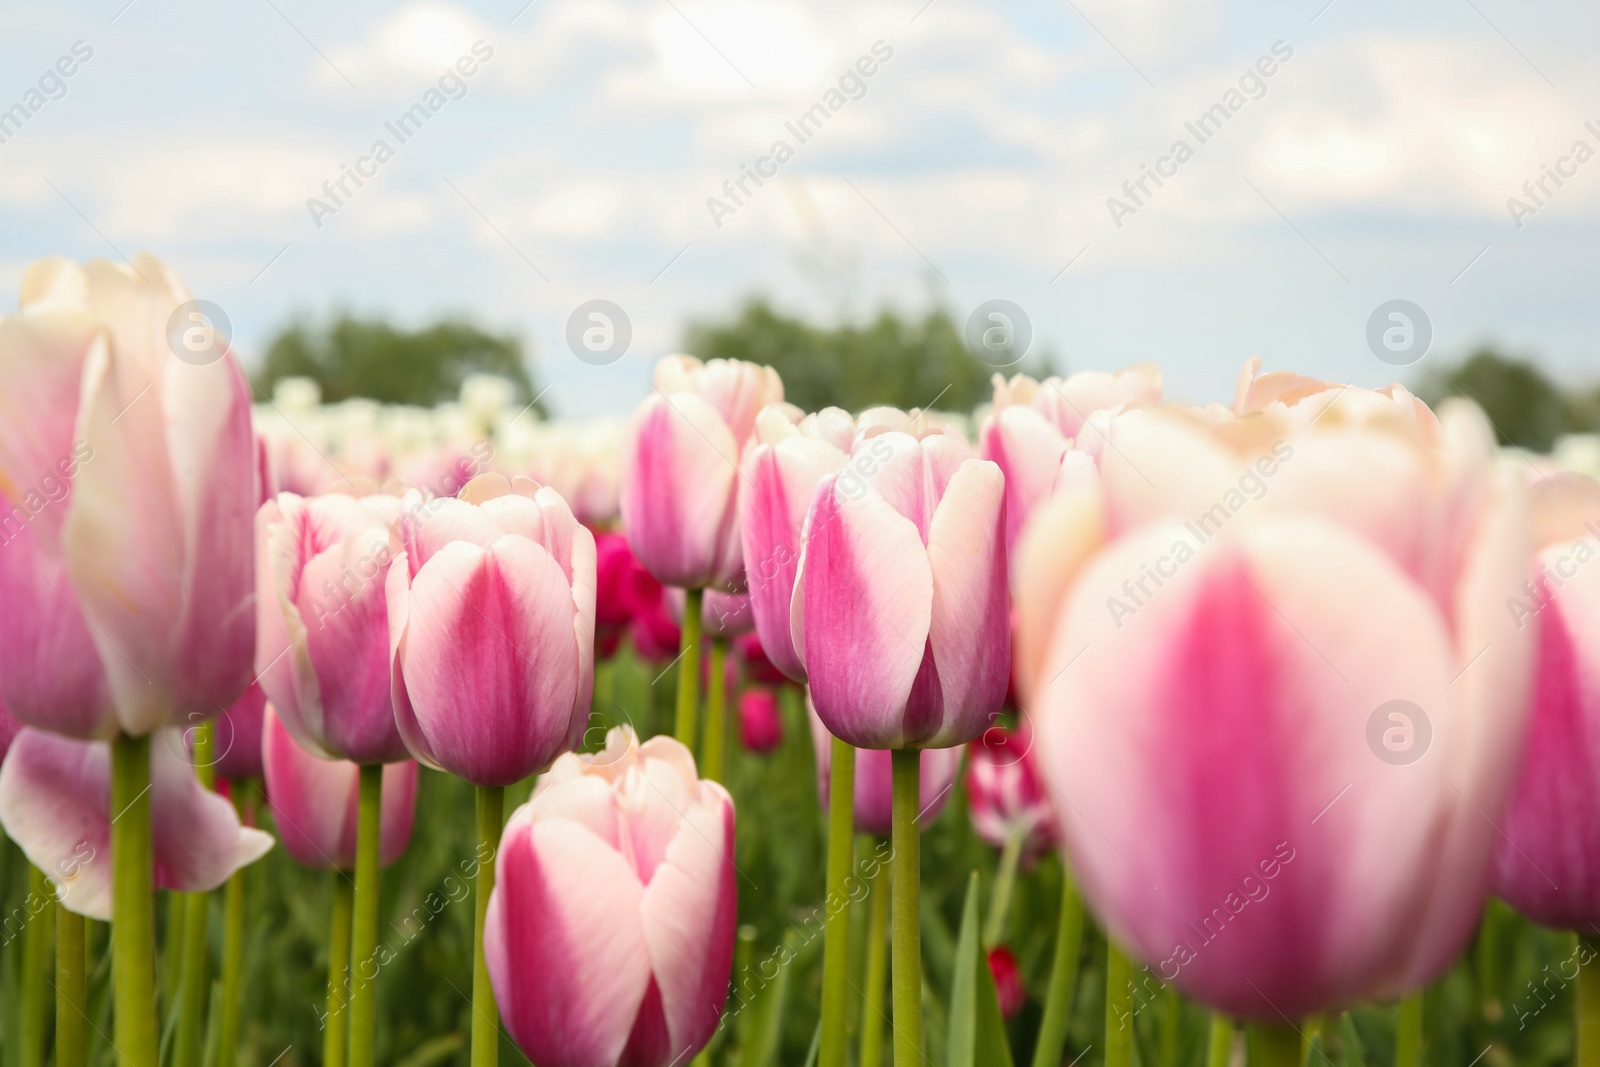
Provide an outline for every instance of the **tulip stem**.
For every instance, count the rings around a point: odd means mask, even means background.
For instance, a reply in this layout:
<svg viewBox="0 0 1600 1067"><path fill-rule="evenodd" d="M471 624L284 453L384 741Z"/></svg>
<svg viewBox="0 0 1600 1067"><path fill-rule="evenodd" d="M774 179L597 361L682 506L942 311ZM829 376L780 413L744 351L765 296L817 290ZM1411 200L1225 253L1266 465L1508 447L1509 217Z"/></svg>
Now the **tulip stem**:
<svg viewBox="0 0 1600 1067"><path fill-rule="evenodd" d="M825 928L819 1067L842 1067L846 1063L850 912L848 884L853 852L855 774L855 748L833 736L829 764L829 812L826 871ZM714 650L712 683L713 707L717 691L715 654ZM708 731L712 720L708 717Z"/></svg>
<svg viewBox="0 0 1600 1067"><path fill-rule="evenodd" d="M681 629L681 649L678 666L675 737L693 752L695 748L697 725L701 610L703 590L689 588L686 592L683 623Z"/></svg>
<svg viewBox="0 0 1600 1067"><path fill-rule="evenodd" d="M923 1022L921 1006L922 986L920 930L920 830L919 826L920 750L903 748L892 753L892 988L895 1067L916 1067L923 1062Z"/></svg>
<svg viewBox="0 0 1600 1067"><path fill-rule="evenodd" d="M240 986L243 967L245 911L245 868L240 868L231 875L226 886L224 902L224 938L222 976L223 985L219 1029L220 1036L216 1067L234 1067L237 1060L237 1044L242 1003ZM255 819L255 781L246 779L233 783L231 793L236 810L243 825L253 827ZM344 942L348 946L348 927Z"/></svg>
<svg viewBox="0 0 1600 1067"><path fill-rule="evenodd" d="M871 882L866 948L864 1008L859 1061L860 1067L881 1067L886 1013L884 990L888 967L888 937L890 888L888 866L880 864ZM870 846L873 838L864 838Z"/></svg>
<svg viewBox="0 0 1600 1067"><path fill-rule="evenodd" d="M1249 1067L1300 1067L1302 1047L1301 1035L1293 1026L1262 1023L1251 1023L1248 1028L1249 1040Z"/></svg>
<svg viewBox="0 0 1600 1067"><path fill-rule="evenodd" d="M120 1067L156 1067L158 1060L158 1037L155 1002L154 939L154 870L151 816L151 738L119 734L112 742L111 843L113 870L113 928L114 1044L121 1056Z"/></svg>
<svg viewBox="0 0 1600 1067"><path fill-rule="evenodd" d="M1207 1067L1228 1067L1235 1035L1235 1024L1231 1018L1221 1013L1215 1013L1211 1016L1208 1041Z"/></svg>
<svg viewBox="0 0 1600 1067"><path fill-rule="evenodd" d="M208 895L205 891L182 894L184 932L183 937L180 987L181 1006L173 1061L174 1067L199 1067L207 995L206 967ZM199 784L209 789L214 784L213 733L212 722L206 721L193 731L192 761Z"/></svg>
<svg viewBox="0 0 1600 1067"><path fill-rule="evenodd" d="M375 1032L375 982L378 965L376 957L379 884L379 838L383 765L365 763L360 769L357 832L357 848L350 965L353 979L350 1001L349 1067L373 1067Z"/></svg>
<svg viewBox="0 0 1600 1067"><path fill-rule="evenodd" d="M488 973L484 936L490 895L495 882L495 861L503 827L504 788L497 786L478 786L476 792L478 859L475 905L472 1038L471 1047L471 1067L495 1067L498 1061L499 1029L498 1009Z"/></svg>
<svg viewBox="0 0 1600 1067"><path fill-rule="evenodd" d="M1026 834L1013 830L1007 836L1001 854L991 899L982 934L982 944L985 949L990 949L1002 942L1005 924Z"/></svg>
<svg viewBox="0 0 1600 1067"><path fill-rule="evenodd" d="M21 992L20 1049L22 1067L44 1067L48 1004L45 991L49 966L48 961L51 948L54 892L50 883L42 871L30 864L24 919Z"/></svg>
<svg viewBox="0 0 1600 1067"><path fill-rule="evenodd" d="M56 955L55 982L56 1006L54 1067L87 1067L87 961L84 917L71 911L58 901L56 905Z"/></svg>
<svg viewBox="0 0 1600 1067"><path fill-rule="evenodd" d="M1579 971L1575 1001L1577 1039L1577 1067L1600 1067L1600 938L1579 935Z"/></svg>
<svg viewBox="0 0 1600 1067"><path fill-rule="evenodd" d="M1131 1067L1133 1044L1133 1005L1130 958L1108 936L1107 946L1104 1054L1104 1067Z"/></svg>
<svg viewBox="0 0 1600 1067"><path fill-rule="evenodd" d="M701 771L704 777L719 782L724 782L726 723L726 663L729 646L726 638L714 637L711 642L706 718Z"/></svg>
<svg viewBox="0 0 1600 1067"><path fill-rule="evenodd" d="M1423 1028L1424 992L1419 989L1403 998L1400 1002L1396 1043L1396 1067L1421 1067L1423 1060L1424 1035Z"/></svg>
<svg viewBox="0 0 1600 1067"><path fill-rule="evenodd" d="M1054 955L1043 1016L1033 1059L1033 1067L1057 1067L1062 1062L1065 1039L1078 977L1084 911L1083 904L1064 854L1061 859L1062 894Z"/></svg>
<svg viewBox="0 0 1600 1067"><path fill-rule="evenodd" d="M332 899L329 944L328 987L325 1019L323 1067L344 1067L348 1048L348 1018L346 1014L346 993L350 984L348 978L354 893L354 884L348 872L336 869L330 872L332 881Z"/></svg>

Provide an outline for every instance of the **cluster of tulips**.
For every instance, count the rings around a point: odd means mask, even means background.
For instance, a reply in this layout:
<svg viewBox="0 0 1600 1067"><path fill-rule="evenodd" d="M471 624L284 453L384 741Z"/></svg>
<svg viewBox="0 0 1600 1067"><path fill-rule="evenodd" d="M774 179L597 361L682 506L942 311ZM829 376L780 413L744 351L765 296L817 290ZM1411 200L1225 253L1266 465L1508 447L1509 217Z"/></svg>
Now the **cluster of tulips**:
<svg viewBox="0 0 1600 1067"><path fill-rule="evenodd" d="M844 1067L851 998L864 997L859 1065L924 1063L919 840L965 766L972 826L1001 853L981 942L989 964L958 977L950 1063L1011 1063L1000 1022L1020 996L1015 963L998 941L1016 872L1051 850L1063 856L1061 915L1034 1065L1062 1063L1086 905L1107 935L1105 1064L1126 1067L1142 971L1215 1010L1209 1062L1227 1064L1243 1023L1252 1065L1299 1064L1305 1022L1365 1001L1402 1001L1399 1061L1419 1062L1421 991L1462 952L1492 891L1539 923L1600 936L1600 661L1592 639L1600 605L1600 481L1501 459L1485 417L1465 402L1435 412L1398 385L1378 392L1245 367L1231 407L1164 403L1157 369L997 381L973 445L959 419L891 409L799 411L770 367L669 355L627 426L578 435L515 430L514 405L494 394L406 454L373 446L371 414L307 433L292 394L257 408L232 354L182 359L167 342L168 322L189 294L165 265L146 255L126 264L42 261L25 272L20 311L0 319L0 819L55 901L56 1067L83 1067L87 1040L85 918L110 922L117 1062L158 1067L154 889L172 890L185 958L171 1063L195 1067L207 1024L206 893L228 886L218 1064L237 1058L243 870L279 841L298 863L334 872L323 1063L373 1065L379 870L408 846L420 765L461 778L477 791L471 1063L495 1063L501 1025L538 1067L666 1067L708 1060L733 978L740 881L727 753L730 663L756 675L734 704L743 747L764 753L783 740L777 689L803 683L827 821L827 907L816 1063ZM624 643L678 671L673 735L590 730L597 664ZM877 838L863 990L850 978L855 836ZM1600 1064L1600 982L1590 947L1580 978L1580 1062ZM505 789L534 776L538 784L508 819ZM253 826L261 781L277 839ZM520 447L474 449L476 434Z"/></svg>

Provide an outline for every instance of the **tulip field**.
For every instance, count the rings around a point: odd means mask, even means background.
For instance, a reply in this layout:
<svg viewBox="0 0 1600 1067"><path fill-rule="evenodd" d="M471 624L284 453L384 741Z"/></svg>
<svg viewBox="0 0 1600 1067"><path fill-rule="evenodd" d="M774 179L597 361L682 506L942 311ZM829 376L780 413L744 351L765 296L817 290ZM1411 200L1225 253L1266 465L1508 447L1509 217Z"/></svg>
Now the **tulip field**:
<svg viewBox="0 0 1600 1067"><path fill-rule="evenodd" d="M975 411L798 409L771 366L664 354L626 419L546 420L498 377L469 377L458 400L431 409L322 399L306 378L252 391L228 342L176 345L191 294L171 268L147 254L126 263L38 261L0 327L0 1063L22 1067L492 1067L882 1067L1600 1065L1600 670L1600 481L1574 464L1499 446L1491 422L1465 398L1431 408L1400 383L1377 391L1244 363L1231 404L1192 405L1168 395L1156 364L1044 378L995 374L992 401Z"/></svg>

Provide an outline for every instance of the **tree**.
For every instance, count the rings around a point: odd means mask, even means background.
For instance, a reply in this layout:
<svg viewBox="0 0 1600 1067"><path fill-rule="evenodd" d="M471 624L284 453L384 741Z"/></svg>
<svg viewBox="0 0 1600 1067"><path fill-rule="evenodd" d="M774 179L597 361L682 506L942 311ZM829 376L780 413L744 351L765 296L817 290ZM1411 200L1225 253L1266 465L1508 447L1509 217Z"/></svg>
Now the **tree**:
<svg viewBox="0 0 1600 1067"><path fill-rule="evenodd" d="M822 328L783 314L762 297L750 298L731 322L691 324L686 333L686 350L704 358L734 358L770 365L783 377L786 399L809 412L832 405L854 412L876 404L966 411L991 398L990 378L997 369L1009 374L1026 368L994 368L977 359L966 346L960 328L943 308L934 308L917 320L886 308L868 323Z"/></svg>
<svg viewBox="0 0 1600 1067"><path fill-rule="evenodd" d="M413 332L402 330L382 321L340 314L323 327L301 319L289 325L272 341L254 384L261 395L269 395L278 379L294 376L310 377L320 384L324 401L335 402L353 397L367 397L381 402L430 406L457 398L463 380L472 373L496 373L516 383L524 401L536 394L525 364L521 342L513 336L495 336L463 320L447 319Z"/></svg>
<svg viewBox="0 0 1600 1067"><path fill-rule="evenodd" d="M1548 453L1558 437L1568 433L1584 432L1596 429L1596 395L1565 391L1529 362L1505 357L1491 348L1480 348L1463 362L1431 373L1419 384L1418 394L1434 406L1453 396L1463 396L1474 401L1487 413L1501 445L1513 445Z"/></svg>

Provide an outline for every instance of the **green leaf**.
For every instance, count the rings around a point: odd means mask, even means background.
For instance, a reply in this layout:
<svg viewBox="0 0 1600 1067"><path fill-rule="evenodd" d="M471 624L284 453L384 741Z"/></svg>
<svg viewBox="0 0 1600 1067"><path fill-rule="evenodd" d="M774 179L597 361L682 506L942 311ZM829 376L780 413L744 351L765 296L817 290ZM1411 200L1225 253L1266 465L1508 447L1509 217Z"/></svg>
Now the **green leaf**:
<svg viewBox="0 0 1600 1067"><path fill-rule="evenodd" d="M979 896L979 878L975 870L969 880L955 956L954 975L950 997L947 1048L947 1067L1010 1067L1013 1062L1007 1041L997 995L987 960L980 943Z"/></svg>

